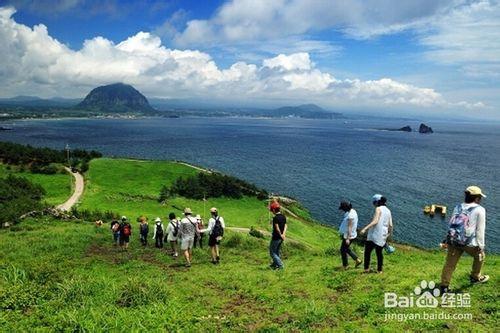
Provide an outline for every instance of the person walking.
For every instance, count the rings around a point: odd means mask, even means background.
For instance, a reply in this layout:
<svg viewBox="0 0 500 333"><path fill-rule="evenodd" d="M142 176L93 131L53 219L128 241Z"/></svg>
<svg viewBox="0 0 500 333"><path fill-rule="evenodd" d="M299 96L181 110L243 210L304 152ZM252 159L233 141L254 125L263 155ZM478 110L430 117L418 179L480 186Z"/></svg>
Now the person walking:
<svg viewBox="0 0 500 333"><path fill-rule="evenodd" d="M211 252L211 258L213 264L220 264L220 257L219 246L224 234L225 225L223 217L218 215L218 210L214 207L210 209L211 217L209 221L207 229L202 229L200 233L208 232L209 237L208 244L210 248Z"/></svg>
<svg viewBox="0 0 500 333"><path fill-rule="evenodd" d="M353 209L352 204L346 201L342 201L339 206L339 210L344 212L341 224L339 230L341 237L342 242L341 245L340 250L342 261L343 268L346 269L348 268L348 254L355 262L355 268L357 268L362 262L354 252L350 248L352 242L356 239L357 235L358 215L355 209Z"/></svg>
<svg viewBox="0 0 500 333"><path fill-rule="evenodd" d="M120 233L120 223L118 220L114 219L113 220L110 227L112 232L114 244L114 246L118 246L119 245Z"/></svg>
<svg viewBox="0 0 500 333"><path fill-rule="evenodd" d="M453 273L460 258L464 252L470 255L473 259L470 281L473 284L486 282L490 279L488 275L482 275L481 272L485 257L485 240L486 218L486 211L484 207L480 205L482 199L487 197L478 186L470 186L466 188L464 202L455 207L449 224L449 228L445 244L447 251L446 261L442 270L440 288L443 293L447 293Z"/></svg>
<svg viewBox="0 0 500 333"><path fill-rule="evenodd" d="M199 232L197 223L195 219L192 215L192 212L190 208L185 208L184 213L184 217L181 221L179 231L180 231L181 245L181 250L183 251L186 262L186 267L191 267L192 259L192 251L194 243L194 238L196 233Z"/></svg>
<svg viewBox="0 0 500 333"><path fill-rule="evenodd" d="M377 273L383 273L383 249L386 244L387 239L392 232L393 226L391 211L386 206L387 198L379 194L375 194L372 198L372 202L375 207L375 212L371 222L361 230L362 235L368 232L367 237L367 241L365 242L364 261L365 274L370 272L370 262L371 252L375 249L377 260Z"/></svg>
<svg viewBox="0 0 500 333"><path fill-rule="evenodd" d="M140 222L139 227L140 235L140 239L141 243L144 247L147 246L147 239L149 231L149 226L147 220L148 219L144 216L141 216L139 219Z"/></svg>
<svg viewBox="0 0 500 333"><path fill-rule="evenodd" d="M272 233L272 237L269 248L272 261L270 267L273 269L283 269L284 265L280 256L281 247L286 237L287 226L286 217L281 213L281 209L279 203L275 200L270 206L270 210L274 215L272 222L273 228Z"/></svg>
<svg viewBox="0 0 500 333"><path fill-rule="evenodd" d="M173 212L169 214L169 221L168 225L166 229L167 239L170 245L173 257L176 258L178 257L177 246L177 240L179 232L179 222L176 218L175 212L174 214Z"/></svg>
<svg viewBox="0 0 500 333"><path fill-rule="evenodd" d="M155 226L154 231L153 238L155 241L155 247L159 248L163 248L163 243L165 231L164 225L159 217L156 217L155 222Z"/></svg>
<svg viewBox="0 0 500 333"><path fill-rule="evenodd" d="M132 227L128 220L126 216L122 216L120 226L120 231L119 229L120 234L119 243L121 248L125 250L127 250L129 246L130 238L130 237L132 233Z"/></svg>
<svg viewBox="0 0 500 333"><path fill-rule="evenodd" d="M200 231L201 232L197 232L195 236L194 243L193 247L196 248L197 243L198 245L201 250L202 246L203 238L204 234ZM198 229L199 230L203 229L204 225L203 220L199 214L195 216L196 220L196 221Z"/></svg>

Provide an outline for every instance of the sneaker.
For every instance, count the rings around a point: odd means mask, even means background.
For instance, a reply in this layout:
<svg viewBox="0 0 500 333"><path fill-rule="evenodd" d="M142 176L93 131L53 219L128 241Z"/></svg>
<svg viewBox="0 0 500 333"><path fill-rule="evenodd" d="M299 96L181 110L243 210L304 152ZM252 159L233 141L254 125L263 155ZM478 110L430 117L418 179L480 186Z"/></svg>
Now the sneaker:
<svg viewBox="0 0 500 333"><path fill-rule="evenodd" d="M355 268L360 267L358 266L362 264L362 260L358 259L357 259L355 264Z"/></svg>
<svg viewBox="0 0 500 333"><path fill-rule="evenodd" d="M483 275L481 276L477 279L471 277L470 280L472 284L478 284L487 282L489 280L489 276L487 275Z"/></svg>
<svg viewBox="0 0 500 333"><path fill-rule="evenodd" d="M440 286L439 288L441 296L442 295L448 293L450 293L449 287L447 286Z"/></svg>
<svg viewBox="0 0 500 333"><path fill-rule="evenodd" d="M189 268L190 266L191 268L191 263L186 263L186 265L185 266Z"/></svg>

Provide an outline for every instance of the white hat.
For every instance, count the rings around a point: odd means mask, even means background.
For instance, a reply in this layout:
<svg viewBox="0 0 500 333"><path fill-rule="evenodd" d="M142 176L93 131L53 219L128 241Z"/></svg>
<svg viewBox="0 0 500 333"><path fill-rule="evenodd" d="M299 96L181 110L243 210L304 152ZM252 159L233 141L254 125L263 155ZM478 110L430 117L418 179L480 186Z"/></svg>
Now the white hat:
<svg viewBox="0 0 500 333"><path fill-rule="evenodd" d="M375 194L374 196L373 194L372 201L373 202L379 202L377 201L381 200L382 196L381 194Z"/></svg>
<svg viewBox="0 0 500 333"><path fill-rule="evenodd" d="M160 217L156 217L155 222L161 222L161 221Z"/></svg>
<svg viewBox="0 0 500 333"><path fill-rule="evenodd" d="M195 217L197 219L201 219L201 217L198 213Z"/></svg>
<svg viewBox="0 0 500 333"><path fill-rule="evenodd" d="M123 221L127 220L127 217L126 216L122 216L121 219Z"/></svg>

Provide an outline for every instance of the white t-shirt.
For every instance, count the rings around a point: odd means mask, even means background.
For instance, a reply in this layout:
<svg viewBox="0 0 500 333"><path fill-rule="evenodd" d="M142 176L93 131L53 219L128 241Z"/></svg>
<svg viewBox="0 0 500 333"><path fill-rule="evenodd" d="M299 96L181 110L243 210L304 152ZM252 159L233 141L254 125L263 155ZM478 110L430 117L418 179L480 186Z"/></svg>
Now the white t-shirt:
<svg viewBox="0 0 500 333"><path fill-rule="evenodd" d="M176 238L178 237L174 236L175 227L176 225L178 229L179 227L179 222L175 219L169 222L166 229L167 236L167 240L170 241L174 241L178 239Z"/></svg>
<svg viewBox="0 0 500 333"><path fill-rule="evenodd" d="M201 232L208 232L209 236L211 234L213 229L215 225L216 220L213 217L209 219L208 227L205 229L201 230ZM225 229L225 225L223 217L219 216L218 218L220 222L223 229Z"/></svg>
<svg viewBox="0 0 500 333"><path fill-rule="evenodd" d="M485 235L486 213L485 208L476 203L462 203L462 209L467 209L475 207L472 211L470 217L470 221L476 224L476 231L475 235L472 239L470 244L467 246L475 247L479 247L484 250L485 244ZM458 214L457 208L456 206L453 212L453 215Z"/></svg>
<svg viewBox="0 0 500 333"><path fill-rule="evenodd" d="M374 226L369 229L367 236L367 240L374 242L377 246L385 246L388 235L389 226L392 225L392 221L391 212L386 206L379 206L380 210L380 215L378 223Z"/></svg>
<svg viewBox="0 0 500 333"><path fill-rule="evenodd" d="M344 239L353 239L357 237L357 231L356 231L358 223L358 216L357 212L353 209L349 210L351 211L345 212L343 219L339 228L339 232L342 234ZM348 235L348 228L349 220L352 220L351 235Z"/></svg>

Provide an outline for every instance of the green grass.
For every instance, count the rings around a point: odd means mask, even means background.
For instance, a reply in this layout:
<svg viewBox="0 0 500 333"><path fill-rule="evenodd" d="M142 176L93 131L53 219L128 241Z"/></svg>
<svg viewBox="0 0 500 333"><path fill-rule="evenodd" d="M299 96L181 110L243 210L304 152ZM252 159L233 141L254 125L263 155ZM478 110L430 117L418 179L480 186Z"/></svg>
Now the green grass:
<svg viewBox="0 0 500 333"><path fill-rule="evenodd" d="M28 171L21 172L15 167L9 167L3 164L0 164L0 177L5 177L10 174L17 176L26 178L34 183L41 185L45 189L46 193L44 200L50 205L56 205L65 202L71 195L73 177L67 173L50 175L38 174L34 174Z"/></svg>
<svg viewBox="0 0 500 333"><path fill-rule="evenodd" d="M401 295L409 295L422 279L438 281L445 254L439 251L427 251L397 245L397 253L385 257L384 274L362 274L360 269L340 271L339 241L335 230L305 221L309 214L299 208L301 220L290 220L290 236L302 243L287 242L283 250L286 269L278 272L269 270L268 239L257 239L246 234L228 231L222 244L222 262L217 266L210 264L208 249L195 249L193 266L189 269L183 267L183 259L174 260L151 245L145 249L140 246L135 223L129 251L124 253L112 245L109 223L98 229L91 223L54 221L48 218L26 221L0 233L0 325L2 331L300 331L316 330L331 331L439 331L447 329L453 331L495 331L498 326L498 286L499 256L489 255L483 270L493 278L485 285L470 286L467 280L472 258L462 257L451 285L471 294L471 309L438 309L448 314L471 312L473 320L384 321L383 292L395 292ZM101 159L92 162L82 206L88 208L111 209L126 213L133 217L145 214L149 216L163 215L174 208L170 206L188 204L201 212L204 203L178 199L164 207L145 197L156 195L163 182L170 182L178 175L193 172L190 168L176 164ZM253 225L269 229L265 204L254 199L246 198L240 201L220 199L209 204L218 206L230 225L243 227ZM120 192L145 195L142 199L119 196ZM422 309L398 309L400 313L422 313ZM363 250L355 245L355 251L361 255Z"/></svg>

